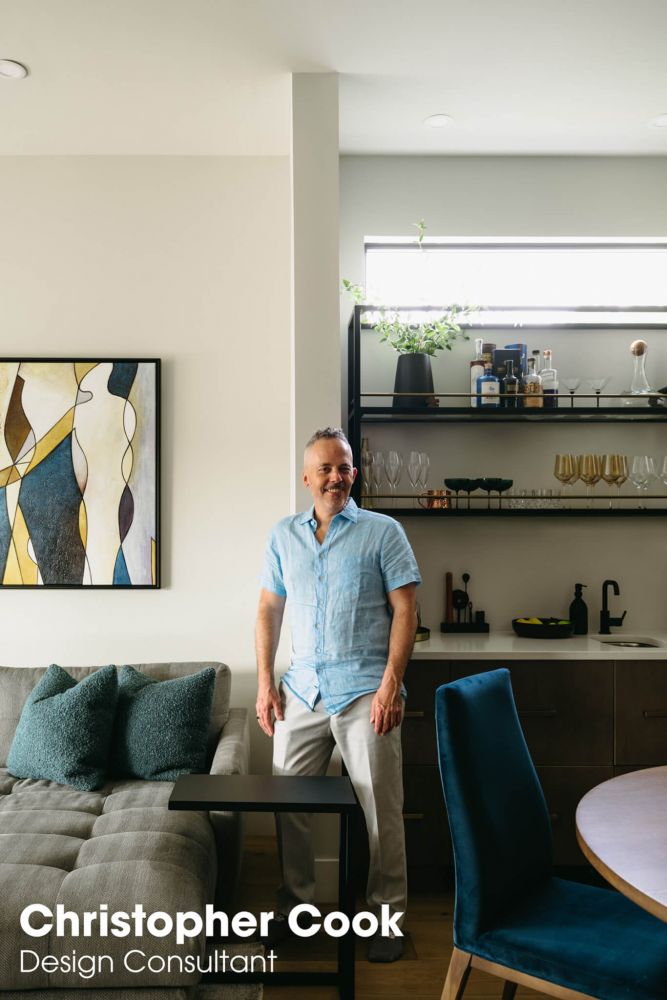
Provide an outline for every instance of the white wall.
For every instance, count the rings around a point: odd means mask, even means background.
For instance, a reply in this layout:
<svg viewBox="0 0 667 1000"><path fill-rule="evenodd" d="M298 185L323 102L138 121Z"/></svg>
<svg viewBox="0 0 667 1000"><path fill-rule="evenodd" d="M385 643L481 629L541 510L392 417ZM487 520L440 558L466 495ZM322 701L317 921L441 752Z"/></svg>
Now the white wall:
<svg viewBox="0 0 667 1000"><path fill-rule="evenodd" d="M341 159L341 276L363 283L363 237L414 235L413 222L425 218L429 236L667 236L667 158L466 157L345 157ZM425 577L420 596L424 622L437 630L442 616L444 571L470 572L474 606L485 608L494 628L508 628L513 615L567 613L574 581L588 582L587 601L593 627L600 607L600 583L606 576L616 577L621 585L620 609L627 608L626 631L666 626L665 577L667 534L665 520L459 520L435 525L416 518L403 520ZM513 426L486 430L438 426L421 432L420 439L434 461L433 487L446 475L510 475L523 487L559 486L550 476L556 451L586 451L667 454L666 429L644 430L634 425L582 429ZM621 391L629 384L630 364L627 346L634 335L627 331L608 338L589 336L585 347L563 333L553 345L557 362L575 369L579 355L582 373L614 374L616 384L609 391ZM470 345L462 343L434 363L437 388L444 392L464 388ZM654 332L646 335L650 345L649 374L659 386L667 384L667 335ZM384 427L369 432L375 447L408 449L414 445L414 429ZM389 392L395 355L387 353L380 363L378 344L370 348L376 363L373 377L387 382L381 388ZM532 347L546 347L546 335L531 335ZM342 329L350 314L349 302L342 301Z"/></svg>
<svg viewBox="0 0 667 1000"><path fill-rule="evenodd" d="M0 157L0 292L3 356L156 357L163 358L162 497L163 589L156 591L6 590L2 592L3 663L13 665L72 664L215 658L229 663L234 671L233 701L253 706L255 694L253 639L258 574L265 537L271 524L290 509L290 166L288 158L108 157Z"/></svg>

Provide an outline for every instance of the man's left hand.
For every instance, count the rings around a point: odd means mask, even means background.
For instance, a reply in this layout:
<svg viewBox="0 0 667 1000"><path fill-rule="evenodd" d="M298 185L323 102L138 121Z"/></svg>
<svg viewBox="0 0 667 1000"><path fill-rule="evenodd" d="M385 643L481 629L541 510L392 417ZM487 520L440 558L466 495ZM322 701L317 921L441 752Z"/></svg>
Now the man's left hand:
<svg viewBox="0 0 667 1000"><path fill-rule="evenodd" d="M400 686L393 683L388 684L384 680L371 702L370 721L378 735L385 735L401 723L403 710L403 701L400 691Z"/></svg>

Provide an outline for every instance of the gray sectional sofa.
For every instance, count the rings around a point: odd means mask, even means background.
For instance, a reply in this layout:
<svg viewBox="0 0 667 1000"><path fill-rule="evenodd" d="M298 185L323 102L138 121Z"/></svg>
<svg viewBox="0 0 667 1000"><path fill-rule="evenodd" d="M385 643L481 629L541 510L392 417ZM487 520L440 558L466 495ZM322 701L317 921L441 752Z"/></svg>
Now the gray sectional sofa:
<svg viewBox="0 0 667 1000"><path fill-rule="evenodd" d="M68 1000L100 1000L114 996L129 1000L186 1000L194 995L199 974L175 970L132 972L124 968L124 956L133 949L149 958L176 955L203 955L206 943L203 935L177 947L173 936L83 937L29 936L20 929L20 917L24 907L37 902L53 910L59 902L77 914L96 910L105 902L109 912L130 911L137 902L148 912L203 911L208 902L231 913L240 870L241 844L240 816L228 813L176 812L166 809L173 783L122 779L111 780L95 792L82 792L56 782L13 778L6 769L7 755L24 702L45 669L0 667L0 996L9 1000ZM189 662L133 665L160 681L215 666L216 680L209 740L210 772L224 774L248 772L248 729L246 709L230 709L231 674L227 665ZM111 956L91 978L62 970L63 957L76 955ZM21 971L21 951L39 955L39 966L34 972ZM52 955L60 967L53 973L42 971L42 956ZM78 681L95 667L65 668ZM38 959L28 955L23 966L37 965ZM148 964L137 955L134 967Z"/></svg>

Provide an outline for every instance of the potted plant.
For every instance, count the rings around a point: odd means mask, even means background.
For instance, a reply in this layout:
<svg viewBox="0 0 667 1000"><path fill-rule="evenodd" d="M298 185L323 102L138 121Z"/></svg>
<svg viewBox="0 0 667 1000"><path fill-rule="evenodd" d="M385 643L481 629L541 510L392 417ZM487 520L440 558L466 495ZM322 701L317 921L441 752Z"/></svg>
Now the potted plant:
<svg viewBox="0 0 667 1000"><path fill-rule="evenodd" d="M356 305L368 306L369 312L362 314L362 322L369 324L374 331L380 335L380 341L389 345L398 355L394 388L395 396L392 404L397 408L426 407L429 402L429 394L434 392L431 358L444 349L450 351L456 339L470 340L469 335L459 324L477 311L474 307L453 304L427 314L419 321L409 314L396 308L369 302L363 287L344 278L342 284L344 289L351 297ZM425 227L421 219L416 225L418 232L417 242L421 248ZM417 392L421 395L408 395Z"/></svg>

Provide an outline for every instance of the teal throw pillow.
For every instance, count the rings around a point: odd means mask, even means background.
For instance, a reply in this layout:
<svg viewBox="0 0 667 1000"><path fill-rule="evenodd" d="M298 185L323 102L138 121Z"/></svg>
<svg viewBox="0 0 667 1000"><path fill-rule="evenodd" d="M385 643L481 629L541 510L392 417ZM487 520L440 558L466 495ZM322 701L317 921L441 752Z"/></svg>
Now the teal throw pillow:
<svg viewBox="0 0 667 1000"><path fill-rule="evenodd" d="M215 670L212 666L194 674L162 681L157 681L127 665L119 670L119 698L112 747L112 767L114 775L160 781L174 780L181 774L205 772L206 768L207 740L211 714L215 681Z"/></svg>
<svg viewBox="0 0 667 1000"><path fill-rule="evenodd" d="M105 781L118 692L117 672L114 666L102 667L77 682L62 668L53 663L33 689L23 708L8 756L7 768L14 777L52 780L85 791L95 790Z"/></svg>

